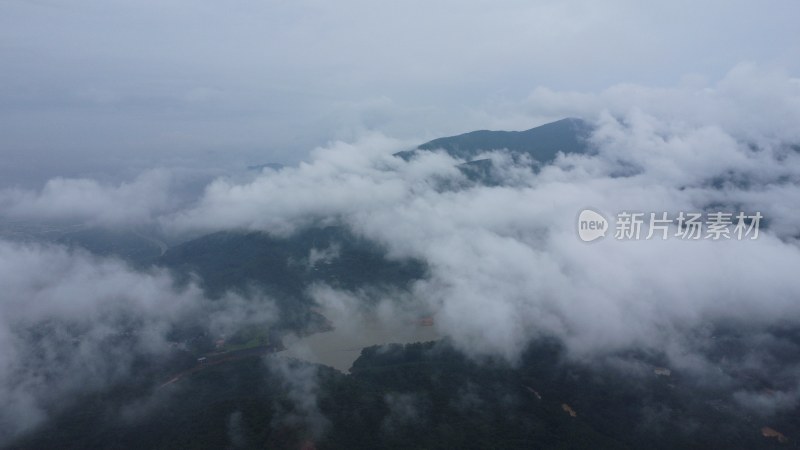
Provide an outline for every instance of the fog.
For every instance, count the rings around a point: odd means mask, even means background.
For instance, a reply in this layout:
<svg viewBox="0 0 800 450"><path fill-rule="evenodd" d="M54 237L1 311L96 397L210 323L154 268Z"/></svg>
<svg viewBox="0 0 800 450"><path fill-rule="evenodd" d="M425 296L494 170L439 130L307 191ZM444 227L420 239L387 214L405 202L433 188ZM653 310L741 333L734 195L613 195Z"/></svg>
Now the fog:
<svg viewBox="0 0 800 450"><path fill-rule="evenodd" d="M168 335L175 324L196 320L214 334L231 333L246 323L270 323L276 316L270 300L257 297L249 299L231 295L211 303L194 283L180 287L165 269L139 271L116 259L99 258L82 251L73 251L57 246L0 241L0 283L3 287L0 306L0 400L4 406L0 411L0 443L5 444L8 439L37 425L70 405L83 394L100 391L121 382L134 383L139 375L133 368L137 361L166 355L170 350Z"/></svg>
<svg viewBox="0 0 800 450"><path fill-rule="evenodd" d="M200 4L186 0L109 2L98 0L73 2L9 0L0 7L0 58L4 69L0 75L0 185L34 186L53 176L129 179L154 166L233 169L266 162L296 163L307 158L309 150L332 140L352 141L366 131L378 131L403 139L428 139L482 128L521 129L562 117L537 102L548 89L596 92L622 82L662 87L713 82L744 60L797 73L800 47L795 20L799 5L789 0L760 5L737 1L675 2L647 7L625 0L597 3L589 1L409 2L387 6L361 0L333 4L317 1L247 1L232 5ZM532 103L519 105L530 94Z"/></svg>
<svg viewBox="0 0 800 450"><path fill-rule="evenodd" d="M34 226L66 223L117 230L142 229L172 244L217 231L250 230L285 238L310 227L337 225L387 250L389 259L423 261L428 271L405 292L342 289L320 283L307 287L307 293L357 345L416 337L362 333L369 320L406 324L423 314L436 318L428 337L443 337L476 362L489 355L516 364L530 342L546 337L563 344L570 359L584 363L607 363L626 350L664 356L672 370L712 383L727 383L736 364L775 380L773 395L740 389L731 397L754 410L771 413L797 407L799 362L781 360L775 349L786 344L773 331L800 327L800 210L800 41L795 22L799 5L786 1L759 7L741 2L672 3L647 9L629 2L501 2L406 3L387 7L368 2L245 2L226 8L192 2L26 2L13 0L0 5L0 223ZM172 325L201 317L204 329L218 336L245 324L277 322L279 313L268 295L227 293L211 302L199 279L179 280L163 268L138 266L50 242L20 242L5 232L0 240L0 403L0 445L42 423L83 393L100 391L132 375L135 358L166 354ZM583 119L593 127L587 153L560 154L549 166L493 148L484 152L498 185L475 183L457 167L464 162L442 151L419 152L407 160L393 155L433 138L479 129L525 129L567 116ZM764 216L758 239L688 241L675 238L629 241L607 237L589 244L577 238L576 217L586 207L613 219L619 212L758 212ZM270 356L263 370L282 379L296 408L281 423L303 423L320 436L330 425L317 406L316 369ZM719 328L741 329L748 342L736 361L720 362L708 356ZM426 414L424 400L400 395L384 399L392 412L387 431ZM312 249L311 264L340 257L336 247ZM284 168L246 168L270 162L286 163ZM233 437L242 415L228 420ZM304 344L289 351L302 357Z"/></svg>
<svg viewBox="0 0 800 450"><path fill-rule="evenodd" d="M1 190L5 216L43 219L74 218L112 225L129 221L157 226L170 236L193 235L225 229L253 229L284 237L318 223L346 225L359 235L386 246L391 258L415 257L429 264L430 276L413 285L412 297L435 316L437 333L450 337L458 348L472 355L500 355L513 363L530 340L543 336L559 338L575 358L584 359L633 348L668 354L672 366L699 375L713 373L713 364L704 358L702 349L717 325L727 323L755 330L798 325L800 285L794 271L800 266L798 213L791 207L800 201L800 153L789 145L797 142L797 128L788 125L800 116L800 82L748 64L736 68L710 87L651 88L629 85L614 87L595 95L547 92L552 107L574 104L577 112L589 113L598 103L613 105L587 117L595 125L591 153L563 155L537 171L514 162L501 152L488 153L506 184L492 187L472 183L455 167L460 162L443 153L423 152L407 162L391 154L409 147L409 142L371 132L352 142L336 142L313 150L307 162L280 170L267 169L248 178L222 177L208 184L197 199L178 205L169 200L170 171L148 171L129 183L105 184L89 180L53 179L38 190ZM104 311L132 311L146 323L154 305L181 305L203 296L194 290L175 292L166 275L139 273L113 261L97 261L56 248L5 246L3 262L10 267L3 300L6 356L5 389L17 392L20 381L9 382L16 358L25 358L14 332L20 324L54 315L66 320L102 305ZM576 213L587 205L611 216L620 211L664 212L722 210L763 213L766 222L757 240L683 241L678 239L627 241L608 239L589 245L576 238ZM159 333L141 342L149 352L159 346ZM160 311L153 319L156 332L171 316ZM359 293L337 293L356 300ZM92 296L81 291L92 285Z"/></svg>

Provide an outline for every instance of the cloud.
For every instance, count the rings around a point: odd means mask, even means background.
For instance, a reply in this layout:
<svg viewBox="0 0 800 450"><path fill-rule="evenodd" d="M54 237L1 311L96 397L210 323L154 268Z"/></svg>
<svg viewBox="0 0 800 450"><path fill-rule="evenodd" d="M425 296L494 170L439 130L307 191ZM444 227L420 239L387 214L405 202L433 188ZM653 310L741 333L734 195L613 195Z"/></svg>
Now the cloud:
<svg viewBox="0 0 800 450"><path fill-rule="evenodd" d="M0 400L5 406L0 412L0 444L40 424L81 394L101 391L121 382L131 383L138 376L134 367L144 359L155 363L170 352L170 334L177 324L197 323L212 332L225 332L256 320L269 322L275 318L272 303L261 297L246 299L230 295L211 303L198 287L191 283L180 288L165 270L136 271L119 260L97 258L86 253L67 250L62 247L12 243L0 240L0 283L3 287L0 304ZM122 411L123 416L135 416L134 411L145 407L152 402L145 400Z"/></svg>
<svg viewBox="0 0 800 450"><path fill-rule="evenodd" d="M431 408L426 399L417 394L411 393L402 393L390 392L383 397L389 413L383 419L381 423L381 430L385 433L393 434L402 432L402 430L412 428L427 420L427 410Z"/></svg>
<svg viewBox="0 0 800 450"><path fill-rule="evenodd" d="M440 153L425 153L407 163L390 155L403 146L375 134L353 144L337 143L314 151L310 162L241 185L220 180L210 185L195 207L163 219L168 227L197 229L250 228L280 234L325 221L344 223L360 234L387 246L391 256L421 258L429 265L431 277L414 285L414 294L437 310L436 325L466 352L500 354L513 361L532 338L543 335L560 337L576 356L635 347L671 353L675 364L697 365L693 358L680 359L681 350L693 345L680 337L689 330L724 321L741 322L762 328L797 316L800 285L791 270L800 263L798 214L787 207L800 201L800 154L790 146L800 141L793 119L800 117L800 90L796 79L742 64L709 88L652 88L628 85L610 89L597 96L548 91L549 102L566 112L595 112L594 152L584 155L563 155L538 173L494 155L514 181L500 187L471 186L454 166L460 162ZM764 213L767 222L758 241L684 242L680 240L625 242L610 239L588 246L575 237L575 216L587 205L612 216L620 211L665 212L721 210Z"/></svg>
<svg viewBox="0 0 800 450"><path fill-rule="evenodd" d="M792 124L800 120L797 101L800 90L800 80L777 68L768 68L743 61L726 73L720 80L713 82L690 78L678 86L655 88L644 85L629 83L617 84L598 92L559 91L544 87L535 88L518 107L544 115L554 116L577 115L587 117L598 117L603 111L617 117L628 116L636 112L656 117L674 127L708 126L721 128L732 137L759 144L764 144L780 140L800 141L800 132Z"/></svg>
<svg viewBox="0 0 800 450"><path fill-rule="evenodd" d="M623 0L596 2L518 1L405 2L389 9L365 0L346 0L334 6L317 1L283 2L245 2L235 5L199 5L187 0L164 2L121 0L110 7L102 0L85 0L79 5L11 0L4 3L0 23L3 39L0 56L9 69L0 74L0 124L4 161L0 175L15 180L46 179L56 174L74 177L159 165L239 166L274 161L293 164L308 157L308 150L333 138L351 140L352 130L381 130L399 137L438 136L489 126L509 126L496 114L537 85L560 89L597 89L634 80L645 85L668 85L695 71L715 79L742 59L798 70L800 42L794 20L799 6L791 0L778 1L767 8L747 3L674 1L648 7ZM515 127L532 126L536 121L516 110Z"/></svg>
<svg viewBox="0 0 800 450"><path fill-rule="evenodd" d="M243 429L244 427L242 417L242 412L237 410L230 415L227 422L227 430L228 440L231 448L235 449L246 448L246 436Z"/></svg>
<svg viewBox="0 0 800 450"><path fill-rule="evenodd" d="M43 220L61 220L84 221L94 224L105 225L133 225L151 222L155 216L174 207L177 199L173 195L172 185L173 175L162 168L144 172L130 182L122 182L115 185L102 184L92 179L78 178L55 178L50 180L38 191L15 188L0 189L0 205L4 217Z"/></svg>
<svg viewBox="0 0 800 450"><path fill-rule="evenodd" d="M422 159L408 164L390 155L394 152L407 149L409 144L376 134L369 134L354 144L337 142L328 147L314 150L311 163L302 163L297 167L287 167L278 172L270 172L250 183L240 184L227 179L219 179L208 185L203 196L195 207L180 211L173 216L163 218L162 222L167 229L183 231L236 228L266 229L276 234L292 232L301 223L330 220L364 211L372 210L414 195L417 190L427 188L432 178L460 176L451 158L440 154L423 155Z"/></svg>
<svg viewBox="0 0 800 450"><path fill-rule="evenodd" d="M800 314L800 282L795 273L800 264L800 215L793 206L800 203L800 137L794 124L800 119L800 91L797 79L745 63L712 84L692 82L671 89L622 84L597 94L535 90L530 100L551 114L581 115L595 123L589 154L560 155L552 165L536 170L502 152L487 153L507 183L491 187L472 183L455 167L462 162L440 152L424 152L407 161L391 155L413 144L370 132L352 142L335 142L312 151L309 161L278 171L264 171L251 179L217 178L194 203L176 207L158 193L167 183L156 171L128 184L105 186L89 181L61 180L36 192L5 191L4 201L14 214L74 214L108 224L148 219L177 234L251 228L284 237L304 227L338 223L387 248L390 258L419 258L427 264L429 276L411 286L412 294L426 312L434 311L437 330L470 356L499 355L514 363L533 338L554 337L564 343L571 357L587 361L632 349L666 355L672 369L701 376L729 380L736 369L711 355L720 326L734 326L758 336L779 327L796 328ZM42 251L9 246L0 261L27 275L8 278L9 305L34 297L29 307L9 308L0 337L10 361L21 361L14 325L50 314L81 322L88 307L100 325L89 330L100 341L115 329L114 314L101 307L100 298L122 299L119 311L140 311L156 332L140 344L157 350L164 321L149 314L152 298L188 298L199 294L164 291L169 280L157 274L132 274L108 262L68 265L65 257L40 257ZM608 238L586 245L576 235L576 216L587 206L611 218L621 211L658 212L761 212L765 218L758 240L693 241L669 240L620 241ZM296 422L319 434L326 426L314 402L314 373L287 376L287 388L296 393ZM39 397L13 376L14 365L2 372L7 397L33 415L42 414ZM357 310L352 303L380 293L343 292L316 285L309 292L344 312ZM750 367L774 367L773 352L747 349L743 362ZM786 399L793 399L796 387L769 375L769 368L761 370ZM275 362L274 372L295 374L290 364ZM377 304L378 315L406 311ZM742 403L762 404L743 389ZM83 205L82 199L97 197L99 206ZM232 321L252 314L243 306ZM787 371L795 370L796 362L783 362ZM230 321L214 320L221 330Z"/></svg>
<svg viewBox="0 0 800 450"><path fill-rule="evenodd" d="M314 439L318 439L330 426L330 422L321 412L318 405L319 379L318 366L278 356L272 356L265 359L269 372L283 383L283 387L292 406L291 410L283 410L280 404L275 406L278 410L272 426L284 426L297 427Z"/></svg>

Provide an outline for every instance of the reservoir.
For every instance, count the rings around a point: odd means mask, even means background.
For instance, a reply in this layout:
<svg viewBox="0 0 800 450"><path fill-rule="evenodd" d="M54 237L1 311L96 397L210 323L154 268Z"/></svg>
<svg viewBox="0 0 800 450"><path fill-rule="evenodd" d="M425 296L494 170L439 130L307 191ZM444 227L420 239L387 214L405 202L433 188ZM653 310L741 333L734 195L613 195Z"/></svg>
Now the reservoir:
<svg viewBox="0 0 800 450"><path fill-rule="evenodd" d="M329 312L321 311L331 322L334 329L302 337L290 337L284 338L285 349L278 354L332 367L340 371L347 373L356 359L360 356L363 347L393 343L410 343L436 340L440 338L431 318L423 317L387 319L374 314L359 314L354 317Z"/></svg>

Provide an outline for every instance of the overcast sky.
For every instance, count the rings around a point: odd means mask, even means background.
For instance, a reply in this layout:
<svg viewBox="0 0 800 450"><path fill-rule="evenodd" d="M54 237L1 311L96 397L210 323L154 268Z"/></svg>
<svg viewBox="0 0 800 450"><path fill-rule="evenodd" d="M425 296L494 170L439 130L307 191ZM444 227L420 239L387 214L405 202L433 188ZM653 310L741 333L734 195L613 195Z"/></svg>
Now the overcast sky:
<svg viewBox="0 0 800 450"><path fill-rule="evenodd" d="M160 166L211 166L231 168L272 161L290 164L304 159L312 148L334 139L355 140L369 129L412 142L482 128L528 128L555 117L524 100L537 88L594 93L621 83L661 86L711 83L743 61L796 74L800 64L799 2L775 1L764 4L728 1L643 3L634 1L431 1L377 2L373 0L208 2L193 0L77 0L4 0L0 8L0 185L36 184L55 175L99 177L121 175L131 178L145 168Z"/></svg>

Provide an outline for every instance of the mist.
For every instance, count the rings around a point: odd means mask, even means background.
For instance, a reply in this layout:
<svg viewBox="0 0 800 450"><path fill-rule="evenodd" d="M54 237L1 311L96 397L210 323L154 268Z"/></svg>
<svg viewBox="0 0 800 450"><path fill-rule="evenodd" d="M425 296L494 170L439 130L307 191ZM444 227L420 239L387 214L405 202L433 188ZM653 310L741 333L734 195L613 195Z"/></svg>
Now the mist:
<svg viewBox="0 0 800 450"><path fill-rule="evenodd" d="M0 447L44 425L82 399L130 382L140 388L139 397L112 412L131 424L167 401L183 371L142 372L142 360L166 365L188 341L180 332L221 340L248 326L265 327L288 341L324 331L331 324L355 336L369 320L403 327L429 317L436 335L477 364L495 360L516 368L535 342L557 342L569 363L600 371L612 367L633 379L648 371L626 354L649 355L698 385L720 386L727 399L764 418L800 405L799 362L800 347L788 336L800 327L800 104L798 4L784 0L765 7L736 2L672 3L645 9L626 2L483 2L412 3L387 7L357 0L334 6L318 2L247 2L227 8L184 1L61 4L10 0L0 7L0 272L0 434ZM406 284L350 286L330 280L305 284L295 297L249 285L215 291L191 264L169 268L163 255L200 237L257 232L278 242L331 226L370 244L390 263L419 262L420 274ZM587 208L612 221L622 213L741 213L762 215L757 239L682 240L674 223L667 230L670 239L616 239L613 225L603 239L588 243L579 239L575 220ZM493 147L466 161L441 148L402 154L432 139L475 130L524 130L564 118L580 119L589 128L585 152L560 152L551 163ZM303 428L311 441L323 438L334 427L320 400L323 368L272 354L258 360L265 380L278 380L283 401L271 405L273 427ZM388 414L380 428L390 435L429 418L433 405L413 392L392 392L380 398ZM348 255L347 245L334 241L287 262L305 276ZM75 231L114 233L151 250L144 257L119 244L101 252L67 238ZM247 413L236 410L225 416L231 446L245 446ZM489 182L469 176L465 163L486 159ZM313 324L302 328L280 327L293 313ZM238 265L215 267L223 281ZM718 357L724 346L737 349L735 356ZM760 383L742 384L741 372Z"/></svg>
<svg viewBox="0 0 800 450"><path fill-rule="evenodd" d="M10 1L0 6L3 72L0 76L0 144L3 154L0 184L33 187L52 177L129 179L154 166L233 169L269 162L293 164L307 159L309 150L333 140L353 141L364 132L381 132L404 139L428 139L481 128L512 129L526 128L564 117L537 103L547 89L594 92L625 82L665 88L683 82L697 85L717 80L742 61L798 71L797 4L786 0L763 7L745 2L678 2L642 8L623 0L603 3L538 1L468 2L410 2L388 8L360 0L333 5L315 1L293 3L248 1L234 7L201 5L183 0L108 3L96 0L67 5L51 1ZM520 109L518 103L534 90L531 103Z"/></svg>
<svg viewBox="0 0 800 450"><path fill-rule="evenodd" d="M174 350L172 334L176 325L197 323L215 335L228 334L249 323L271 323L277 314L269 299L257 296L246 298L232 294L212 303L195 283L180 283L165 269L137 270L119 259L97 257L85 251L71 250L61 246L0 241L0 282L4 288L0 303L0 400L5 406L0 412L0 443L4 444L12 438L31 429L67 408L84 395L103 391L120 383L137 384L144 375L138 367L144 359L154 364ZM157 386L149 385L153 395Z"/></svg>

